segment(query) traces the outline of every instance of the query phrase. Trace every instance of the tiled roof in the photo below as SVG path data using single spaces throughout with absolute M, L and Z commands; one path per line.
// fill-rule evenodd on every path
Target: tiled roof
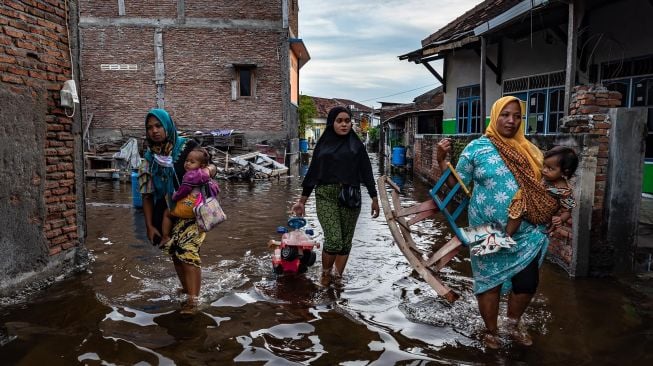
M 485 0 L 476 6 L 426 38 L 422 42 L 422 46 L 426 46 L 434 42 L 440 42 L 450 40 L 454 40 L 458 38 L 462 35 L 473 30 L 477 26 L 495 17 L 508 10 L 523 0 Z
M 336 106 L 342 106 L 350 108 L 353 105 L 356 111 L 361 111 L 367 113 L 372 112 L 372 108 L 351 100 L 339 98 L 325 98 L 309 96 L 312 98 L 317 110 L 317 117 L 322 118 L 326 118 L 330 109 Z

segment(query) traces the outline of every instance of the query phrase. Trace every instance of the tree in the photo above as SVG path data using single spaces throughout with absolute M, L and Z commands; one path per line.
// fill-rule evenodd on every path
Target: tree
M 304 95 L 300 95 L 298 111 L 299 118 L 298 131 L 300 138 L 305 138 L 306 129 L 312 127 L 313 123 L 312 119 L 317 115 L 317 110 L 314 103 L 312 97 Z

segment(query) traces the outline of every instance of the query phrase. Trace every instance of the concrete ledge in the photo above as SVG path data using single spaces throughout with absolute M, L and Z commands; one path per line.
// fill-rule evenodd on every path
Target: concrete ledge
M 0 297 L 9 297 L 24 296 L 48 287 L 57 281 L 67 277 L 72 274 L 87 267 L 89 262 L 88 252 L 83 246 L 78 246 L 54 256 L 50 257 L 47 265 L 37 271 L 25 272 L 11 278 L 4 278 L 0 284 Z

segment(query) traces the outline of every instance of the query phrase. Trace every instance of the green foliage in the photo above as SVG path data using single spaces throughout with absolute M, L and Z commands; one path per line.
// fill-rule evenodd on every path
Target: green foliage
M 369 128 L 367 134 L 368 132 L 368 137 L 371 142 L 375 142 L 379 140 L 380 136 L 380 131 L 379 126 L 377 126 L 375 127 Z
M 307 129 L 313 126 L 312 120 L 317 114 L 317 110 L 313 101 L 311 97 L 304 95 L 300 95 L 298 110 L 299 121 L 298 128 L 299 137 L 304 139 L 306 130 Z
M 452 142 L 451 157 L 451 161 L 452 165 L 456 165 L 459 159 L 460 155 L 469 142 L 465 140 L 461 140 L 455 139 Z

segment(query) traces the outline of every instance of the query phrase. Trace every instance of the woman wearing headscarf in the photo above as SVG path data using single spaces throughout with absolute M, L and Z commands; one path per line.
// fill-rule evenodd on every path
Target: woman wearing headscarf
M 179 187 L 185 173 L 184 163 L 188 154 L 198 145 L 195 141 L 178 136 L 175 125 L 166 109 L 152 109 L 147 114 L 145 120 L 147 148 L 144 155 L 144 159 L 139 169 L 139 185 L 140 191 L 143 196 L 143 209 L 148 239 L 154 245 L 162 245 L 167 243 L 161 243 L 161 235 L 163 216 L 167 208 L 174 209 L 174 203 L 172 195 Z M 182 314 L 192 314 L 196 310 L 201 281 L 201 274 L 199 250 L 205 238 L 206 233 L 199 231 L 195 219 L 178 219 L 173 224 L 171 245 L 166 248 L 172 259 L 174 266 L 182 287 L 182 292 L 186 293 L 188 298 L 182 305 Z M 213 176 L 216 171 L 215 166 L 209 165 L 209 175 Z
M 467 145 L 460 155 L 456 168 L 464 183 L 468 185 L 473 182 L 473 191 L 468 210 L 469 222 L 471 226 L 493 223 L 505 226 L 509 216 L 513 218 L 524 217 L 520 226 L 512 237 L 518 243 L 511 249 L 503 249 L 491 254 L 471 257 L 474 286 L 480 313 L 484 321 L 486 329 L 483 339 L 487 347 L 496 349 L 501 346 L 497 328 L 500 295 L 509 293 L 506 324 L 508 332 L 515 342 L 524 345 L 532 345 L 532 340 L 520 320 L 536 291 L 539 280 L 539 268 L 544 259 L 548 243 L 545 226 L 550 220 L 557 207 L 555 200 L 548 196 L 540 182 L 543 163 L 543 156 L 539 148 L 526 139 L 523 132 L 521 103 L 518 98 L 509 96 L 498 99 L 492 107 L 490 123 L 485 134 Z M 451 149 L 451 141 L 444 139 L 438 144 L 437 159 L 442 172 L 446 167 L 445 157 Z
M 316 212 L 325 235 L 323 246 L 321 283 L 326 286 L 331 282 L 331 277 L 338 283 L 344 271 L 350 252 L 356 224 L 360 211 L 360 184 L 364 184 L 372 200 L 371 211 L 374 218 L 379 216 L 379 207 L 371 164 L 364 146 L 352 128 L 351 113 L 346 107 L 337 106 L 331 109 L 328 114 L 326 128 L 315 146 L 311 163 L 302 184 L 303 190 L 300 198 L 292 207 L 292 213 L 304 217 L 305 211 L 304 205 L 314 188 L 316 192 Z M 358 189 L 358 201 L 351 193 Z

